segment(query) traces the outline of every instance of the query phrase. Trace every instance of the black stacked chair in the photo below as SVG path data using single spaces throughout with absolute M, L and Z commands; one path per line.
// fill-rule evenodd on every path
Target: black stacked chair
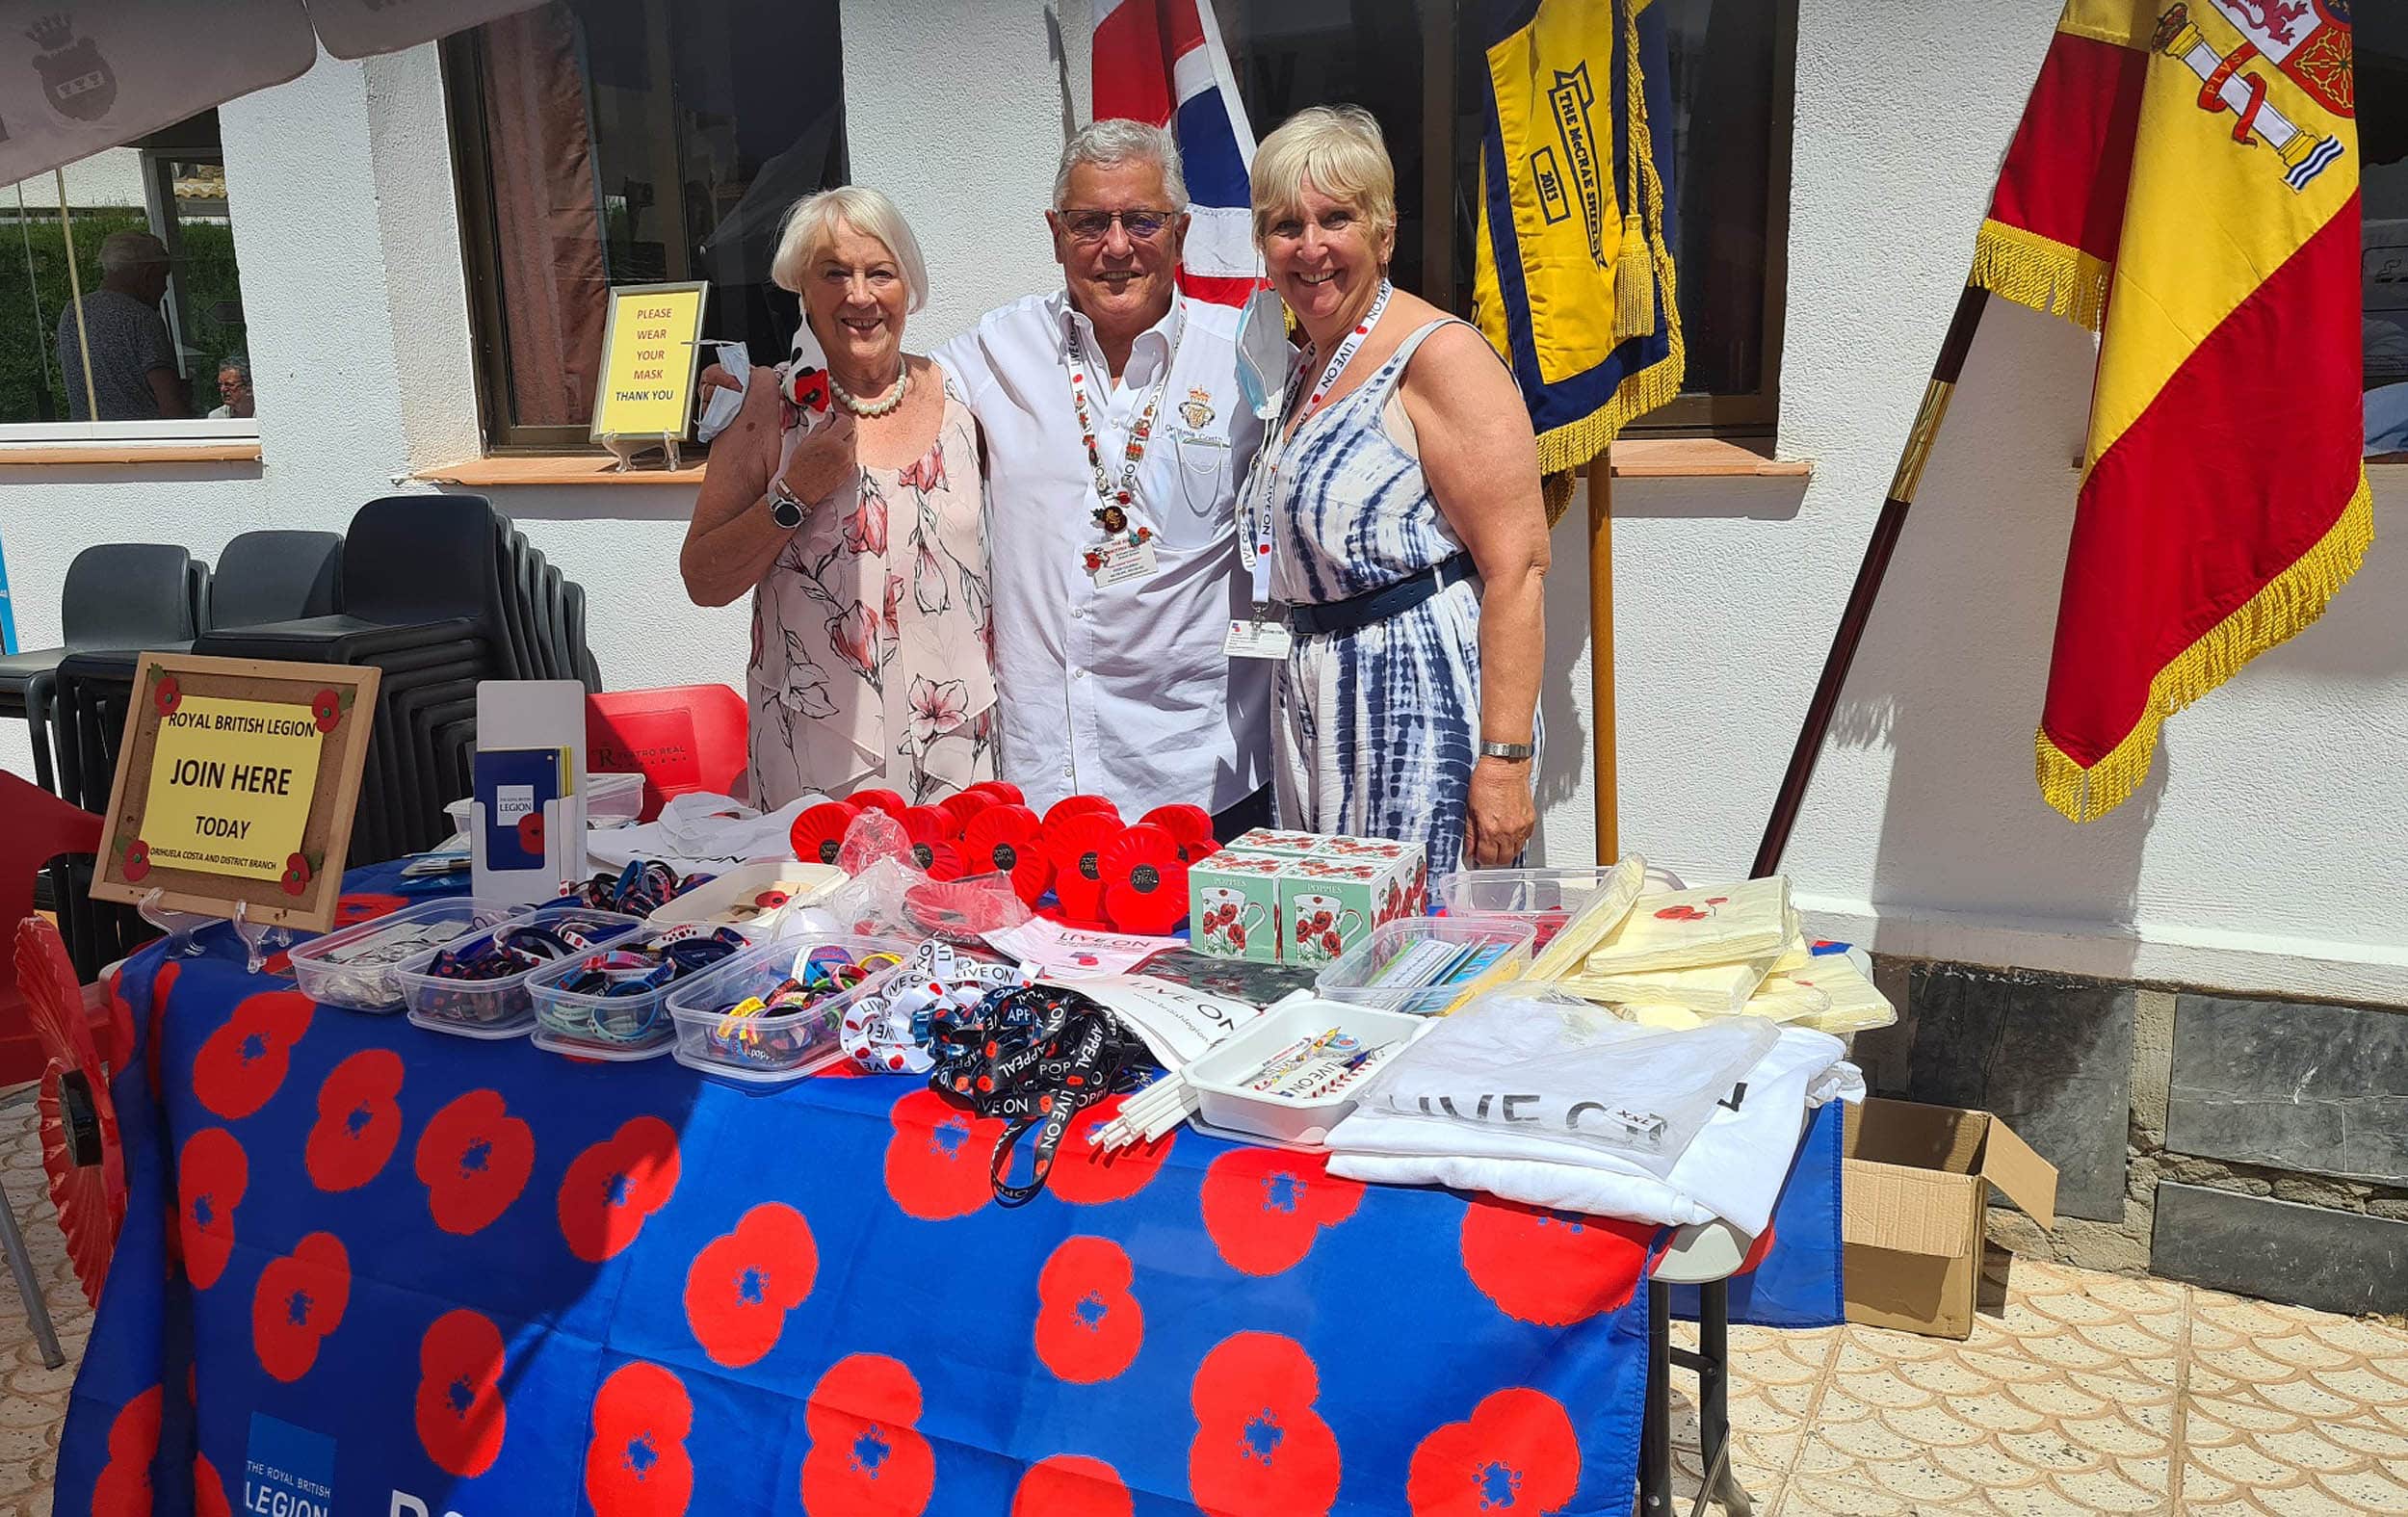
M 97 544 L 79 553 L 68 568 L 62 593 L 62 646 L 0 656 L 0 718 L 14 716 L 28 719 L 38 784 L 60 795 L 48 727 L 57 667 L 77 650 L 144 647 L 188 642 L 198 631 L 209 583 L 207 567 L 196 563 L 186 549 L 166 544 Z

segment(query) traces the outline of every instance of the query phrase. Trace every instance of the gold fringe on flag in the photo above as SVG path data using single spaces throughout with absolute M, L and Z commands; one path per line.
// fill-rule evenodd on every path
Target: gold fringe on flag
M 1991 219 L 1980 225 L 1969 282 L 2042 313 L 2055 315 L 2096 333 L 2102 325 L 2112 274 L 2110 265 L 2075 248 Z
M 2356 491 L 2332 529 L 2295 562 L 2159 671 L 2151 683 L 2148 702 L 2132 731 L 2097 764 L 2086 769 L 2055 746 L 2043 727 L 2036 735 L 2036 779 L 2047 801 L 2077 824 L 2099 818 L 2130 798 L 2149 774 L 2159 729 L 2165 717 L 2187 706 L 2229 679 L 2253 658 L 2313 625 L 2331 599 L 2355 573 L 2373 538 L 2370 487 L 2362 466 Z

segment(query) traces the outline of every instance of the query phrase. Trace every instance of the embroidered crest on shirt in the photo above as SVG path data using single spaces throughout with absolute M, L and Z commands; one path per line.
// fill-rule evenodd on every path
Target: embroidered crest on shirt
M 1216 414 L 1209 390 L 1201 386 L 1191 388 L 1188 399 L 1179 405 L 1180 416 L 1191 430 L 1201 430 L 1212 422 Z

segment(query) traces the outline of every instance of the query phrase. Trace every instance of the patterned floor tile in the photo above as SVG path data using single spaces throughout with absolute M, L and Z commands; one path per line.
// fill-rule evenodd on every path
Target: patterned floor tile
M 23 1233 L 67 1361 L 60 1370 L 44 1369 L 13 1277 L 0 1267 L 0 1517 L 50 1517 L 49 1488 L 73 1373 L 90 1328 L 91 1314 L 72 1273 L 47 1195 L 41 1168 L 37 1111 L 22 1093 L 0 1097 L 0 1185 Z

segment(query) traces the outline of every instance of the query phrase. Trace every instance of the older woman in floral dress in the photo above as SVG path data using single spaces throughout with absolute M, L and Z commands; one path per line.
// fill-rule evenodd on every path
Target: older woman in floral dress
M 801 297 L 805 321 L 826 355 L 825 372 L 753 370 L 740 415 L 716 440 L 680 562 L 685 584 L 697 605 L 725 605 L 749 588 L 754 596 L 749 666 L 751 800 L 769 810 L 815 790 L 838 797 L 859 788 L 895 788 L 916 802 L 941 798 L 995 773 L 988 569 L 976 421 L 940 367 L 902 349 L 905 317 L 926 301 L 926 268 L 915 237 L 891 200 L 877 191 L 851 186 L 806 196 L 787 216 L 772 277 Z

